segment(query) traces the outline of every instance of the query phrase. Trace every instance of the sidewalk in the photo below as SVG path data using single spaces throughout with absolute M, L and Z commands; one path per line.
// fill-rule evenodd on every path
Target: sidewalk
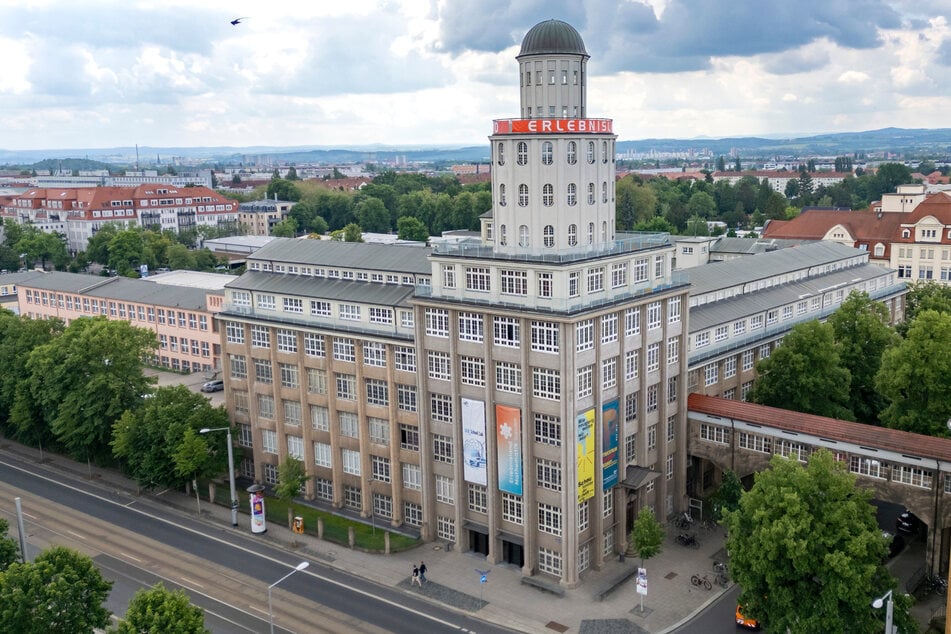
M 486 621 L 527 633 L 576 632 L 580 634 L 651 633 L 671 631 L 726 591 L 714 584 L 710 591 L 690 585 L 691 574 L 711 573 L 714 559 L 723 557 L 723 529 L 695 531 L 703 545 L 698 549 L 685 548 L 674 543 L 675 530 L 670 528 L 662 553 L 647 562 L 649 594 L 644 599 L 644 613 L 639 610 L 641 595 L 637 595 L 632 577 L 599 602 L 599 592 L 639 565 L 633 557 L 621 563 L 616 556 L 605 562 L 600 570 L 586 571 L 581 586 L 559 596 L 521 583 L 521 569 L 507 564 L 489 565 L 481 554 L 445 550 L 441 542 L 429 542 L 409 551 L 388 555 L 366 553 L 316 538 L 313 527 L 306 527 L 309 534 L 299 535 L 281 525 L 269 521 L 267 533 L 257 536 L 271 544 L 384 585 L 421 596 Z M 245 508 L 239 516 L 239 529 L 232 529 L 229 507 L 203 503 L 201 520 L 218 532 L 223 528 L 249 533 L 250 520 Z M 137 484 L 114 471 L 92 467 L 93 480 L 104 488 L 136 495 Z M 168 491 L 149 499 L 195 518 L 195 500 L 182 492 Z M 65 475 L 89 480 L 88 466 L 55 455 L 55 468 Z M 2 451 L 36 462 L 40 459 L 39 451 L 4 440 Z M 427 564 L 427 581 L 422 588 L 411 585 L 412 568 L 422 560 Z M 484 585 L 479 571 L 487 571 Z

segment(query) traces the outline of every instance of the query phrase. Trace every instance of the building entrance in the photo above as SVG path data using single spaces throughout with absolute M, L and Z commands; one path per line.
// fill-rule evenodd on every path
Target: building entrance
M 523 546 L 506 540 L 502 540 L 502 560 L 506 563 L 517 565 L 519 567 L 524 567 L 524 551 Z
M 474 530 L 469 530 L 469 542 L 471 551 L 479 553 L 488 557 L 489 549 L 489 544 L 488 535 Z

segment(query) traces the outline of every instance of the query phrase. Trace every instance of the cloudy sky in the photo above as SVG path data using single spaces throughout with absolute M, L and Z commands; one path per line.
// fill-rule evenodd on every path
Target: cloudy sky
M 576 26 L 590 54 L 588 116 L 613 118 L 620 140 L 660 137 L 682 138 L 804 134 L 897 127 L 947 128 L 951 101 L 951 0 L 477 0 L 315 0 L 311 2 L 219 0 L 0 0 L 0 148 L 11 150 L 129 146 L 460 145 L 486 145 L 492 119 L 518 116 L 517 54 L 524 34 L 537 22 L 555 17 Z

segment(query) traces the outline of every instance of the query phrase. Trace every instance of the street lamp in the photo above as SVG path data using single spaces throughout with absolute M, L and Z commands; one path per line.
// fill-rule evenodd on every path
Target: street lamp
M 301 561 L 292 571 L 275 582 L 268 586 L 268 608 L 270 628 L 270 633 L 274 634 L 274 628 L 272 604 L 272 589 L 280 583 L 292 575 L 296 572 L 304 570 L 309 566 L 309 562 L 305 561 Z
M 872 603 L 872 607 L 877 609 L 881 608 L 884 602 L 886 607 L 885 630 L 886 634 L 892 634 L 893 630 L 893 599 L 892 590 L 889 590 L 886 594 L 881 597 L 874 599 Z
M 217 431 L 227 431 L 227 448 L 229 477 L 231 504 L 232 526 L 237 528 L 238 524 L 237 514 L 239 505 L 236 494 L 234 461 L 233 456 L 232 436 L 230 427 L 222 427 L 218 428 L 203 428 L 199 430 L 199 434 L 204 434 Z

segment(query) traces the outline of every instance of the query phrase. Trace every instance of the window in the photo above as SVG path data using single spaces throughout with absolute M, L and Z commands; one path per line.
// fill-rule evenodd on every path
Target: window
M 518 245 L 521 247 L 528 247 L 530 244 L 529 231 L 527 225 L 520 225 L 518 229 Z
M 516 364 L 498 361 L 496 364 L 496 388 L 500 391 L 515 393 L 521 393 L 522 386 L 521 375 L 521 368 Z
M 369 323 L 389 325 L 393 323 L 393 311 L 387 308 L 371 307 L 369 309 Z
M 601 367 L 602 385 L 602 389 L 609 389 L 615 387 L 617 383 L 617 357 L 612 357 L 607 359 L 602 360 Z
M 237 441 L 240 446 L 245 447 L 252 447 L 253 443 L 252 426 L 247 424 L 240 424 L 238 427 L 238 437 Z
M 497 345 L 517 348 L 520 344 L 520 323 L 518 319 L 506 317 L 494 317 L 494 343 Z
M 681 337 L 678 336 L 672 337 L 667 340 L 667 365 L 676 364 L 679 360 L 680 338 Z
M 594 348 L 594 321 L 589 319 L 584 321 L 579 322 L 576 326 L 576 351 L 580 352 Z
M 618 317 L 616 313 L 601 316 L 601 343 L 610 343 L 618 340 Z
M 333 358 L 337 360 L 351 362 L 355 362 L 355 348 L 354 341 L 349 338 L 343 338 L 335 337 L 332 344 L 333 350 Z
M 360 452 L 355 450 L 345 449 L 341 449 L 341 455 L 343 468 L 343 472 L 351 475 L 355 475 L 359 476 L 361 473 L 361 465 Z
M 365 379 L 366 397 L 366 401 L 369 405 L 386 406 L 389 404 L 388 391 L 388 385 L 385 380 L 373 379 Z
M 482 315 L 473 313 L 461 312 L 458 317 L 459 337 L 460 340 L 479 342 L 483 342 L 483 319 Z
M 487 487 L 482 485 L 468 483 L 468 509 L 475 512 L 483 513 L 487 513 Z
M 432 394 L 430 400 L 430 406 L 431 418 L 433 421 L 453 423 L 453 404 L 451 395 L 437 394 Z
M 304 351 L 307 356 L 314 357 L 326 357 L 326 352 L 325 341 L 323 336 L 309 333 L 305 333 L 304 338 Z
M 635 308 L 626 309 L 625 316 L 625 336 L 632 336 L 640 333 L 640 314 L 639 309 Z
M 769 357 L 771 353 L 771 348 L 770 344 L 764 344 L 759 347 L 759 353 L 760 359 L 765 359 Z
M 504 269 L 500 271 L 500 290 L 501 294 L 518 295 L 522 296 L 527 295 L 528 283 L 528 276 L 527 271 L 519 270 L 510 270 Z
M 652 372 L 658 370 L 660 366 L 660 342 L 648 344 L 646 356 L 647 361 L 646 368 L 646 372 Z
M 245 341 L 245 334 L 244 325 L 233 322 L 227 322 L 226 327 L 226 340 L 228 343 L 243 344 Z
M 449 319 L 448 310 L 444 309 L 430 308 L 425 308 L 426 332 L 427 335 L 439 337 L 449 337 Z
M 585 398 L 591 396 L 593 392 L 593 365 L 589 365 L 578 369 L 577 374 L 577 398 Z
M 446 476 L 436 475 L 435 478 L 436 496 L 437 502 L 445 503 L 450 505 L 454 504 L 454 482 L 452 478 Z
M 402 463 L 402 483 L 404 488 L 414 490 L 421 490 L 421 469 L 419 465 L 408 463 Z
M 298 460 L 303 460 L 304 456 L 303 441 L 302 437 L 289 435 L 286 437 L 287 443 L 287 448 L 288 456 L 292 457 Z
M 255 380 L 260 383 L 267 384 L 273 383 L 273 376 L 272 367 L 270 361 L 265 359 L 254 359 L 255 375 Z
M 266 348 L 270 348 L 270 333 L 267 327 L 256 325 L 251 326 L 252 339 L 251 343 L 252 347 Z
M 398 410 L 413 412 L 417 411 L 417 395 L 415 386 L 399 384 L 397 385 L 398 401 Z
M 560 375 L 558 370 L 543 368 L 532 368 L 533 388 L 533 396 L 545 399 L 559 401 L 561 394 Z
M 736 375 L 737 365 L 737 360 L 735 356 L 730 356 L 724 360 L 724 378 L 731 378 Z
M 428 374 L 430 378 L 440 380 L 451 380 L 451 365 L 450 356 L 448 353 L 433 351 L 428 351 Z
M 336 374 L 336 392 L 337 398 L 348 400 L 356 400 L 356 379 L 354 375 L 346 374 Z
M 627 271 L 628 273 L 627 263 L 616 263 L 612 265 L 611 272 L 611 284 L 612 288 L 619 288 L 627 285 Z
M 561 423 L 558 417 L 542 414 L 535 414 L 535 441 L 541 443 L 556 446 L 561 446 Z
M 460 379 L 461 383 L 481 387 L 485 385 L 485 363 L 483 358 L 462 356 L 460 359 Z
M 554 202 L 554 194 L 553 185 L 547 183 L 542 186 L 542 201 L 544 206 L 549 207 L 553 206 Z M 526 245 L 519 245 L 522 246 L 528 246 Z
M 763 315 L 755 315 L 750 318 L 750 330 L 755 330 L 763 327 Z
M 718 365 L 715 361 L 714 363 L 708 364 L 704 366 L 705 386 L 715 385 L 718 381 Z
M 449 436 L 433 434 L 432 438 L 433 444 L 434 461 L 453 464 L 454 460 L 452 440 Z
M 696 334 L 695 341 L 695 347 L 700 348 L 709 345 L 710 341 L 710 335 L 709 331 L 705 331 Z
M 502 492 L 501 496 L 502 500 L 502 516 L 503 520 L 516 524 L 521 525 L 523 520 L 523 501 L 521 497 L 510 493 Z
M 518 142 L 516 147 L 517 161 L 517 165 L 523 166 L 527 164 L 528 158 L 528 147 L 526 142 L 522 142 Z
M 243 355 L 231 355 L 229 359 L 230 363 L 230 367 L 231 377 L 237 379 L 247 379 L 247 366 L 246 357 Z
M 553 162 L 553 145 L 551 141 L 546 141 L 542 143 L 541 155 L 542 159 L 542 163 L 545 165 L 551 165 Z M 552 80 L 550 83 L 554 83 Z M 552 79 L 553 81 L 553 74 Z
M 551 322 L 537 321 L 531 321 L 531 349 L 536 351 L 557 353 L 559 349 L 558 337 L 559 331 L 558 324 Z
M 653 302 L 649 304 L 647 313 L 648 319 L 648 325 L 647 323 L 648 330 L 652 330 L 660 328 L 661 324 L 661 302 Z
M 529 194 L 528 187 L 525 183 L 518 186 L 518 205 L 525 208 L 529 203 Z M 505 244 L 504 235 L 504 224 L 501 227 L 501 238 L 500 242 L 504 245 Z
M 553 535 L 560 536 L 562 531 L 562 513 L 559 507 L 543 503 L 538 503 L 538 531 L 545 532 Z
M 577 224 L 570 224 L 568 228 L 568 242 L 569 246 L 577 246 Z
M 262 430 L 262 449 L 265 453 L 276 454 L 278 453 L 277 444 L 277 433 L 273 430 Z
M 363 342 L 363 359 L 365 365 L 377 367 L 386 367 L 386 348 L 385 344 L 377 342 Z
M 562 471 L 560 463 L 550 460 L 539 458 L 536 461 L 536 470 L 537 486 L 555 491 L 562 491 Z
M 703 440 L 720 444 L 729 444 L 729 430 L 723 427 L 717 425 L 701 424 L 700 433 L 701 440 Z
M 754 350 L 750 349 L 743 352 L 742 357 L 742 369 L 745 371 L 751 370 L 754 365 Z
M 389 435 L 390 429 L 388 420 L 375 417 L 368 417 L 368 423 L 370 442 L 376 444 L 385 445 L 389 445 Z
M 453 265 L 442 265 L 443 281 L 443 286 L 447 288 L 456 288 L 456 267 Z
M 327 388 L 326 371 L 313 368 L 307 368 L 308 388 L 308 392 L 318 394 L 327 394 Z
M 256 297 L 257 303 L 257 308 L 262 309 L 270 310 L 274 310 L 276 307 L 275 297 L 272 295 L 259 295 Z
M 555 550 L 542 547 L 538 548 L 538 565 L 539 571 L 545 573 L 558 577 L 562 575 L 562 558 L 560 552 Z
M 674 476 L 674 455 L 668 455 L 666 459 L 666 480 L 672 480 Z
M 646 410 L 648 412 L 653 412 L 657 410 L 658 404 L 658 386 L 656 384 L 648 386 L 646 397 L 647 395 Z
M 569 206 L 575 206 L 577 203 L 577 185 L 574 183 L 569 183 L 567 186 L 567 190 L 566 201 Z M 547 244 L 546 244 L 546 246 L 552 246 Z
M 437 516 L 437 537 L 450 542 L 455 542 L 455 525 L 451 517 Z
M 394 357 L 394 364 L 397 370 L 398 370 L 416 373 L 416 353 L 415 348 L 398 346 L 393 349 Z
M 316 405 L 310 405 L 312 429 L 319 431 L 329 431 L 329 412 L 328 407 Z
M 888 465 L 878 460 L 860 456 L 854 455 L 850 457 L 849 470 L 853 473 L 877 479 L 887 479 Z
M 639 363 L 639 350 L 636 349 L 632 350 L 628 350 L 625 354 L 625 380 L 629 381 L 637 378 L 639 371 L 638 367 Z
M 576 271 L 569 272 L 568 283 L 568 291 L 569 297 L 576 297 L 580 295 L 580 272 Z
M 653 424 L 648 427 L 647 432 L 647 447 L 648 451 L 653 451 L 656 447 L 656 424 Z
M 717 326 L 715 330 L 714 341 L 719 342 L 727 339 L 729 335 L 729 328 L 726 324 L 721 326 Z
M 422 526 L 422 507 L 416 503 L 410 502 L 404 502 L 404 522 L 410 525 L 417 526 Z
M 932 487 L 933 472 L 919 468 L 906 465 L 894 465 L 892 468 L 892 480 L 903 484 L 928 489 Z
M 341 436 L 351 438 L 359 438 L 359 419 L 357 413 L 342 411 L 338 413 L 338 420 L 339 432 Z
M 629 423 L 634 423 L 637 419 L 639 392 L 630 392 L 625 397 L 625 421 Z
M 744 432 L 738 432 L 738 436 L 737 443 L 740 448 L 767 454 L 771 453 L 771 439 L 766 436 Z

